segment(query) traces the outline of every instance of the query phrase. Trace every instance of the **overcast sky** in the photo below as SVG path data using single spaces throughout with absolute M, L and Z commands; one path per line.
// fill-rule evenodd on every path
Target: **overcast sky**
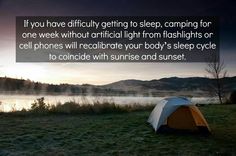
M 88 16 L 133 16 L 178 16 L 183 15 L 192 16 L 196 15 L 200 16 L 211 15 L 215 15 L 220 17 L 220 39 L 221 43 L 220 47 L 221 57 L 225 62 L 230 76 L 236 76 L 236 49 L 235 45 L 236 33 L 236 19 L 235 15 L 236 5 L 233 0 L 185 0 L 173 1 L 167 0 L 163 1 L 151 0 L 96 0 L 22 0 L 0 0 L 0 76 L 5 76 L 29 79 L 36 81 L 55 83 L 71 83 L 80 84 L 84 83 L 97 84 L 104 84 L 125 79 L 135 79 L 148 80 L 176 76 L 180 77 L 201 76 L 207 75 L 204 71 L 205 63 L 84 63 L 58 63 L 54 64 L 50 63 L 15 63 L 15 16 Z

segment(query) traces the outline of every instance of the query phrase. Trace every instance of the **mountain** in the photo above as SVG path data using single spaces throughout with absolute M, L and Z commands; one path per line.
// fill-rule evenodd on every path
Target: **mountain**
M 116 82 L 106 85 L 103 86 L 105 87 L 115 89 L 121 89 L 128 90 L 133 89 L 131 90 L 141 89 L 145 89 L 164 90 L 174 90 L 178 91 L 183 90 L 192 90 L 199 89 L 204 90 L 206 89 L 206 85 L 203 85 L 209 83 L 210 79 L 206 78 L 194 77 L 188 78 L 184 78 L 172 77 L 170 78 L 165 78 L 157 80 L 144 81 L 138 80 L 124 80 Z
M 97 95 L 95 96 L 104 95 L 119 95 L 126 96 L 131 95 L 154 96 L 168 96 L 172 95 L 193 96 L 203 96 L 207 94 L 209 90 L 209 86 L 214 80 L 208 78 L 198 77 L 180 78 L 176 77 L 164 78 L 157 80 L 144 81 L 140 80 L 136 80 L 132 79 L 119 81 L 112 83 L 104 85 L 97 85 L 85 84 L 81 85 L 65 84 L 55 85 L 57 84 L 49 84 L 31 81 L 29 80 L 8 78 L 6 77 L 0 77 L 0 93 L 5 94 L 56 94 L 79 95 Z M 229 92 L 236 89 L 236 76 L 234 77 L 229 77 L 222 79 L 222 80 L 227 91 Z
M 198 77 L 181 78 L 175 77 L 172 77 L 168 78 L 164 78 L 157 80 L 144 81 L 131 79 L 129 80 L 124 80 L 105 85 L 102 87 L 107 88 L 109 88 L 115 90 L 133 91 L 137 91 L 140 94 L 145 95 L 158 96 L 162 95 L 165 96 L 166 94 L 171 95 L 186 95 L 186 94 L 194 96 L 198 95 L 201 96 L 209 92 L 209 85 L 213 83 L 213 80 L 208 78 Z M 224 84 L 225 89 L 229 92 L 233 90 L 236 90 L 236 77 L 227 77 L 221 80 Z

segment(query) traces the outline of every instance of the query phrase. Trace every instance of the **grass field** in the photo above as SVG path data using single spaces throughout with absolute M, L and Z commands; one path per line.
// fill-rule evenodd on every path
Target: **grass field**
M 0 156 L 11 155 L 11 156 L 26 155 L 44 155 L 48 156 L 61 155 L 115 155 L 200 155 L 236 155 L 236 105 L 208 105 L 200 108 L 207 120 L 212 130 L 212 135 L 208 136 L 193 134 L 155 134 L 150 126 L 146 122 L 151 111 L 141 111 L 126 113 L 111 113 L 92 115 L 85 114 L 63 115 L 59 114 L 43 115 L 36 115 L 22 116 L 2 113 L 0 116 Z

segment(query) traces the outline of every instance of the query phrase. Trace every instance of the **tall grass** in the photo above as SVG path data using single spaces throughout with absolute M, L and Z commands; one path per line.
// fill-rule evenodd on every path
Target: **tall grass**
M 85 97 L 80 101 L 82 102 L 77 102 L 74 100 L 68 102 L 62 103 L 57 103 L 56 105 L 52 105 L 45 103 L 44 98 L 45 97 L 40 97 L 42 98 L 36 99 L 33 104 L 32 102 L 31 109 L 27 110 L 25 110 L 19 111 L 24 113 L 33 114 L 95 114 L 114 113 L 118 113 L 131 112 L 138 111 L 149 110 L 153 109 L 154 105 L 150 104 L 145 105 L 137 104 L 132 104 L 118 105 L 116 104 L 112 101 L 106 100 L 102 100 L 102 101 L 98 99 L 91 102 Z
M 3 111 L 1 106 L 2 104 L 1 100 L 0 102 L 0 113 Z

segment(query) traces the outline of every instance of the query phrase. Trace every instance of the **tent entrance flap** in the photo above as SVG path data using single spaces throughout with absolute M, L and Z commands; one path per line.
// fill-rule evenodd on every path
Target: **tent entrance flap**
M 195 122 L 192 114 L 190 108 L 185 106 L 182 106 L 180 107 L 168 117 L 167 122 L 168 127 L 171 128 L 175 129 L 190 130 L 198 130 L 198 129 Z

